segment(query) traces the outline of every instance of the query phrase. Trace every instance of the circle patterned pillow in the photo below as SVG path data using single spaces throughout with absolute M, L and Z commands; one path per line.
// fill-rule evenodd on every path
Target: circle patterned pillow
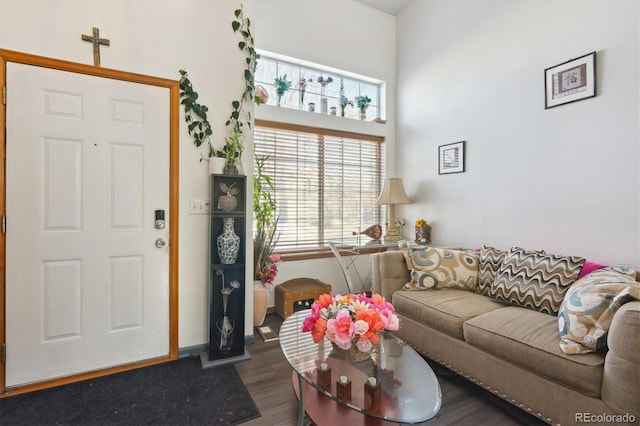
M 565 354 L 580 354 L 598 351 L 605 348 L 607 335 L 613 316 L 622 304 L 632 300 L 640 300 L 640 283 L 635 280 L 636 272 L 627 265 L 616 265 L 597 270 L 576 281 L 566 293 L 558 314 L 558 324 L 560 336 L 560 347 Z

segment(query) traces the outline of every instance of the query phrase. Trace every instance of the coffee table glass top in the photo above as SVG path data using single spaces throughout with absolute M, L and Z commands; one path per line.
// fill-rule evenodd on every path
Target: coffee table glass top
M 314 343 L 310 332 L 301 332 L 304 319 L 310 311 L 306 310 L 294 313 L 285 320 L 280 330 L 279 342 L 285 357 L 297 374 L 319 391 L 339 403 L 369 415 L 397 423 L 419 423 L 430 419 L 438 413 L 441 405 L 441 391 L 437 378 L 425 360 L 407 344 L 389 333 L 383 335 L 377 352 L 373 354 L 371 359 L 364 361 L 354 361 L 343 359 L 335 354 L 331 343 L 326 337 L 320 343 Z M 372 376 L 382 387 L 382 402 L 373 406 L 365 406 L 364 384 Z M 341 376 L 347 376 L 351 383 L 351 399 L 342 399 L 337 396 L 337 382 Z M 324 362 L 331 370 L 330 386 L 322 387 L 317 383 L 318 370 Z

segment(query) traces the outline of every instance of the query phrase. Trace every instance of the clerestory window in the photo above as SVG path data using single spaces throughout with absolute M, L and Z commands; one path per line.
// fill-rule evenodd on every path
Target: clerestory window
M 384 118 L 381 97 L 383 82 L 378 80 L 299 61 L 292 58 L 284 59 L 278 55 L 260 52 L 255 75 L 255 83 L 265 88 L 269 96 L 267 104 L 279 106 L 285 108 L 308 111 L 321 114 L 332 114 L 352 119 L 374 120 Z M 288 89 L 279 95 L 276 78 Z M 361 116 L 361 106 L 364 101 L 366 105 L 364 116 Z

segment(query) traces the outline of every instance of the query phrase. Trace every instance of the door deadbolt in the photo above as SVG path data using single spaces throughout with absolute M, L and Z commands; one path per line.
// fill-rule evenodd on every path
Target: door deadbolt
M 165 227 L 165 211 L 163 210 L 155 210 L 155 220 L 154 225 L 156 229 L 164 229 Z

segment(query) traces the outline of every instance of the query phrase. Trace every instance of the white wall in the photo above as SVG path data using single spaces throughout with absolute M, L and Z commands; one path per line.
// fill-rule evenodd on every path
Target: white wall
M 104 68 L 111 68 L 179 80 L 179 69 L 186 68 L 202 103 L 210 107 L 210 120 L 214 128 L 214 144 L 221 146 L 228 129 L 223 126 L 231 111 L 231 101 L 239 98 L 244 88 L 244 59 L 237 46 L 239 35 L 233 33 L 230 24 L 241 1 L 218 0 L 214 1 L 177 0 L 173 1 L 151 0 L 53 0 L 49 1 L 29 0 L 0 0 L 0 48 L 89 64 L 93 63 L 91 44 L 80 40 L 82 34 L 91 34 L 92 26 L 99 27 L 101 37 L 110 39 L 111 46 L 101 48 L 101 63 Z M 200 153 L 194 146 L 184 124 L 181 110 L 180 162 L 179 344 L 181 348 L 203 344 L 208 341 L 208 216 L 189 215 L 189 199 L 208 199 L 208 165 L 199 161 Z M 251 322 L 252 294 L 250 290 L 247 295 L 247 319 Z M 253 1 L 244 1 L 246 14 L 253 17 Z M 253 334 L 252 324 L 248 323 L 244 334 Z M 252 278 L 248 270 L 249 290 Z M 247 256 L 252 256 L 250 244 Z
M 481 1 L 416 1 L 395 19 L 350 0 L 246 0 L 243 7 L 252 20 L 257 47 L 387 81 L 387 125 L 355 122 L 339 125 L 385 136 L 389 143 L 389 174 L 404 177 L 408 194 L 418 203 L 398 209 L 398 216 L 411 221 L 423 216 L 432 223 L 434 240 L 473 247 L 484 243 L 505 247 L 515 244 L 562 254 L 574 254 L 605 263 L 625 262 L 640 268 L 640 198 L 638 106 L 639 13 L 637 1 L 586 2 L 586 7 L 575 8 L 575 2 Z M 112 45 L 101 49 L 102 66 L 178 80 L 178 69 L 186 68 L 204 103 L 209 106 L 218 146 L 222 145 L 230 102 L 243 92 L 242 57 L 229 24 L 240 1 L 157 0 L 0 0 L 0 48 L 92 64 L 91 45 L 79 39 L 96 25 Z M 179 344 L 181 348 L 207 343 L 207 288 L 208 230 L 207 217 L 189 215 L 189 200 L 208 197 L 208 173 L 181 120 L 180 181 L 180 313 Z M 543 69 L 592 50 L 598 50 L 599 97 L 544 111 Z M 332 283 L 338 291 L 344 291 L 344 282 L 333 258 L 282 263 L 276 283 L 306 275 Z M 437 176 L 437 145 L 467 140 L 467 173 Z M 321 122 L 310 122 L 308 116 L 262 107 L 255 113 L 260 117 L 321 125 L 336 117 L 315 117 Z M 398 110 L 393 109 L 396 97 L 396 44 L 397 48 Z M 365 256 L 359 264 L 361 272 L 368 267 Z M 400 155 L 394 160 L 396 137 Z M 253 301 L 248 293 L 247 308 L 249 312 Z M 245 165 L 251 165 L 251 157 L 245 155 Z M 244 334 L 253 333 L 249 323 Z
M 210 107 L 209 116 L 214 128 L 214 145 L 221 146 L 228 131 L 224 124 L 230 112 L 230 102 L 239 97 L 244 87 L 243 72 L 244 60 L 236 45 L 240 37 L 232 32 L 230 22 L 234 18 L 233 11 L 243 2 L 246 15 L 251 19 L 257 47 L 389 81 L 387 93 L 391 106 L 395 101 L 395 55 L 394 18 L 349 0 L 333 1 L 251 0 L 50 0 L 0 0 L 0 48 L 89 64 L 93 62 L 91 45 L 80 40 L 81 34 L 90 34 L 93 26 L 99 27 L 101 37 L 110 39 L 112 45 L 101 48 L 101 62 L 103 67 L 179 80 L 179 69 L 186 68 L 202 103 Z M 189 200 L 208 198 L 208 165 L 199 162 L 200 151 L 195 149 L 184 124 L 181 111 L 180 161 L 179 347 L 183 348 L 205 344 L 208 340 L 208 217 L 189 214 Z M 347 289 L 334 258 L 303 262 L 286 262 L 281 264 L 277 283 L 301 276 L 317 278 L 333 284 L 338 292 Z M 345 129 L 386 136 L 391 147 L 395 130 L 393 109 L 387 113 L 388 125 L 352 121 Z M 245 334 L 252 335 L 252 291 L 249 283 L 246 304 L 247 312 Z M 250 138 L 243 158 L 250 185 L 251 179 L 252 151 Z M 366 256 L 359 263 L 362 271 L 368 267 Z M 335 117 L 322 117 L 317 125 Z M 275 118 L 263 109 L 264 118 Z M 281 111 L 272 111 L 276 120 Z M 253 278 L 248 270 L 247 283 Z M 247 258 L 253 255 L 248 246 Z M 247 235 L 251 235 L 249 222 Z M 301 120 L 307 122 L 306 114 Z
M 567 1 L 417 0 L 397 17 L 398 108 L 397 113 L 397 167 L 415 204 L 398 209 L 411 225 L 420 216 L 431 222 L 434 241 L 473 248 L 487 243 L 503 249 L 515 245 L 560 254 L 579 255 L 604 264 L 626 263 L 640 269 L 639 98 L 639 1 Z M 545 110 L 543 69 L 597 50 L 597 97 Z M 466 140 L 467 172 L 438 176 L 437 150 L 439 145 Z
M 387 103 L 386 124 L 372 123 L 269 106 L 260 106 L 255 112 L 257 118 L 321 127 L 330 127 L 342 130 L 377 135 L 385 137 L 389 173 L 393 173 L 393 156 L 395 141 L 395 27 L 394 17 L 350 0 L 259 0 L 255 5 L 256 47 L 271 52 L 351 72 L 385 81 Z M 334 258 L 324 258 L 305 261 L 281 262 L 275 283 L 279 284 L 292 278 L 305 277 L 316 278 L 331 284 L 334 293 L 347 293 L 347 288 L 338 264 Z M 366 282 L 369 268 L 368 255 L 358 257 L 356 263 L 359 273 Z M 274 289 L 270 290 L 269 306 L 274 306 Z M 359 281 L 356 275 L 352 274 L 355 285 Z

